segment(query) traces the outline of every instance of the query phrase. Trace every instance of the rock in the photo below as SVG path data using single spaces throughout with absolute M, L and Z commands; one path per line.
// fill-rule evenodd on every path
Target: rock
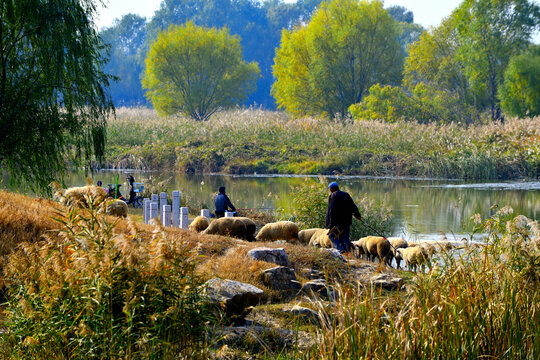
M 326 285 L 326 281 L 323 279 L 319 279 L 311 281 L 304 283 L 302 288 L 302 292 L 309 294 L 312 292 L 331 299 L 335 299 L 335 294 L 332 287 Z
M 330 255 L 338 260 L 345 262 L 346 262 L 346 260 L 344 256 L 336 249 L 332 248 L 321 248 L 321 251 L 325 251 L 329 253 Z
M 294 269 L 286 267 L 279 266 L 263 271 L 261 275 L 263 283 L 267 286 L 273 289 L 278 290 L 301 290 L 301 285 L 296 278 Z
M 288 256 L 283 248 L 275 248 L 277 249 L 271 248 L 261 247 L 250 250 L 247 254 L 247 256 L 255 260 L 263 261 L 276 264 L 281 266 L 290 267 L 290 262 Z
M 313 269 L 307 268 L 303 268 L 301 271 L 301 275 L 305 278 L 312 280 L 315 279 L 324 279 L 325 277 L 324 273 L 320 271 Z
M 398 277 L 394 277 L 388 274 L 377 274 L 368 279 L 373 286 L 384 288 L 383 289 L 387 290 L 399 290 L 403 283 L 403 279 Z
M 304 319 L 308 322 L 314 324 L 319 324 L 319 317 L 317 313 L 310 309 L 296 305 L 288 308 L 284 308 L 282 311 L 287 314 L 290 314 L 299 318 Z
M 231 280 L 214 278 L 205 283 L 206 292 L 210 299 L 217 304 L 225 313 L 228 318 L 236 322 L 242 319 L 250 312 L 252 307 L 258 304 L 264 292 L 260 289 L 252 285 Z

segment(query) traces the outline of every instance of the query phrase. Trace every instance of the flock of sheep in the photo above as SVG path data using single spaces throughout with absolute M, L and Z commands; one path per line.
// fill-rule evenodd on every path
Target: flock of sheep
M 198 215 L 189 226 L 190 230 L 206 234 L 213 234 L 233 237 L 250 241 L 273 241 L 282 240 L 316 247 L 331 248 L 332 246 L 327 229 L 318 228 L 299 230 L 298 225 L 290 221 L 282 221 L 266 224 L 256 233 L 257 225 L 252 219 L 245 217 L 227 217 L 216 219 L 210 222 L 208 218 Z M 396 237 L 385 238 L 378 236 L 368 236 L 352 242 L 353 254 L 357 257 L 373 261 L 377 258 L 380 264 L 391 265 L 394 258 L 399 269 L 402 259 L 407 267 L 413 270 L 427 263 L 436 250 L 434 246 L 427 244 L 409 243 L 402 238 Z M 92 198 L 94 203 L 106 205 L 101 207 L 106 214 L 115 216 L 126 217 L 128 212 L 127 204 L 121 200 L 107 200 L 108 194 L 103 188 L 92 185 L 70 188 L 66 190 L 62 189 L 58 183 L 51 183 L 54 192 L 54 199 L 68 206 L 88 207 L 87 199 Z M 445 250 L 449 250 L 452 245 L 446 242 Z
M 206 234 L 212 234 L 235 237 L 249 241 L 271 241 L 282 240 L 316 247 L 331 248 L 332 246 L 327 229 L 318 228 L 299 230 L 298 225 L 290 221 L 282 221 L 265 224 L 255 236 L 256 224 L 252 219 L 245 217 L 221 218 L 210 221 L 205 216 L 197 216 L 188 227 L 192 230 Z M 418 266 L 422 266 L 429 262 L 430 258 L 436 251 L 435 246 L 427 243 L 408 243 L 405 239 L 398 237 L 387 238 L 376 236 L 368 236 L 352 242 L 353 254 L 357 257 L 373 261 L 377 258 L 380 264 L 386 264 L 390 266 L 395 258 L 397 268 L 400 268 L 402 259 L 407 267 L 415 271 Z M 451 243 L 445 243 L 444 249 L 449 251 L 452 247 Z

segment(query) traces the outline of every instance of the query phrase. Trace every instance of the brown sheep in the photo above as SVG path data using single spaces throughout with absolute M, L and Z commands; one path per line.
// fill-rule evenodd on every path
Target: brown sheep
M 246 225 L 247 221 L 243 218 L 227 217 L 216 219 L 210 222 L 208 228 L 203 231 L 202 234 L 213 234 L 233 237 L 250 241 L 254 240 L 253 239 L 252 227 Z
M 197 216 L 189 225 L 189 230 L 193 231 L 198 232 L 204 231 L 209 225 L 209 221 L 207 217 L 203 216 Z
M 127 217 L 128 213 L 128 207 L 125 201 L 121 200 L 112 200 L 114 201 L 107 202 L 106 207 L 105 214 L 120 217 Z
M 366 257 L 366 259 L 368 254 L 367 254 L 365 246 L 367 237 L 363 237 L 358 240 L 354 241 L 351 242 L 354 256 L 358 258 L 362 258 Z
M 429 261 L 429 255 L 425 248 L 421 246 L 415 246 L 413 247 L 403 248 L 397 249 L 396 253 L 396 257 L 404 260 L 406 265 L 412 270 L 415 271 L 417 266 L 421 266 L 423 267 L 425 263 Z
M 236 217 L 236 218 L 244 223 L 246 227 L 246 239 L 244 240 L 250 241 L 254 241 L 256 240 L 254 235 L 256 231 L 256 224 L 251 218 L 245 217 Z
M 390 250 L 391 246 L 390 242 L 386 239 L 382 237 L 376 236 L 367 236 L 365 246 L 366 252 L 371 261 L 375 261 L 374 260 L 376 256 L 379 260 L 379 264 L 381 265 L 386 263 L 388 258 L 391 254 Z
M 273 241 L 277 240 L 298 241 L 298 225 L 293 222 L 289 221 L 280 221 L 273 223 L 269 223 L 263 226 L 258 233 L 256 237 L 257 241 Z
M 318 229 L 312 236 L 310 240 L 309 245 L 312 246 L 326 248 L 331 248 L 333 247 L 330 239 L 328 236 L 328 229 Z
M 396 250 L 400 248 L 406 248 L 409 246 L 407 242 L 404 238 L 400 237 L 389 237 L 388 240 L 392 246 L 390 250 L 391 250 L 391 255 L 389 259 L 389 262 L 391 262 L 392 258 L 396 258 L 396 268 L 399 269 L 400 267 L 401 259 L 396 257 Z
M 317 231 L 322 229 L 320 228 L 312 228 L 308 229 L 300 230 L 298 234 L 298 238 L 300 243 L 303 244 L 309 244 L 311 238 L 314 234 Z

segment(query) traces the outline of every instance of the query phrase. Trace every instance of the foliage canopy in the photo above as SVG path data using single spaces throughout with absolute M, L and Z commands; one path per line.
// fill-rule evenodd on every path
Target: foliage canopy
M 96 9 L 94 0 L 61 1 L 47 2 L 36 0 L 5 0 L 0 2 L 0 120 L 0 165 L 8 169 L 13 180 L 25 180 L 33 189 L 45 191 L 48 183 L 66 168 L 66 153 L 74 154 L 74 159 L 90 160 L 94 154 L 99 157 L 103 155 L 105 139 L 105 119 L 114 109 L 106 90 L 112 78 L 101 71 L 106 58 L 102 55 L 106 50 L 92 22 Z
M 283 30 L 281 44 L 276 53 L 274 69 L 275 82 L 272 88 L 272 93 L 279 107 L 297 116 L 321 114 L 332 117 L 338 114 L 346 114 L 349 106 L 360 101 L 374 83 L 395 84 L 400 82 L 403 54 L 399 41 L 400 33 L 396 22 L 378 1 L 336 0 L 322 3 L 307 26 L 298 26 L 292 31 Z
M 143 82 L 143 86 L 147 91 L 147 96 L 152 102 L 157 111 L 162 114 L 169 115 L 180 113 L 187 115 L 196 120 L 206 120 L 218 110 L 237 104 L 245 98 L 255 87 L 256 80 L 260 72 L 257 63 L 247 63 L 242 60 L 242 52 L 239 37 L 230 35 L 228 29 L 205 28 L 196 26 L 191 21 L 182 26 L 171 26 L 168 31 L 161 33 L 156 42 L 152 44 L 146 60 L 146 73 Z

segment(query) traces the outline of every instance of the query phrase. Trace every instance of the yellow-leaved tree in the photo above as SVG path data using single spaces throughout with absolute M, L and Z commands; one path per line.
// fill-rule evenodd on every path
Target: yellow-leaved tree
M 276 80 L 272 88 L 272 93 L 279 107 L 296 116 L 313 115 L 323 115 L 332 117 L 338 114 L 346 114 L 350 105 L 360 102 L 371 86 L 377 83 L 386 84 L 399 84 L 401 76 L 404 54 L 399 43 L 399 32 L 397 23 L 385 9 L 381 1 L 334 0 L 320 5 L 308 25 L 301 25 L 290 31 L 284 29 L 280 46 L 277 50 L 273 69 Z
M 247 63 L 242 60 L 242 50 L 239 37 L 231 35 L 226 28 L 221 29 L 200 27 L 189 22 L 181 26 L 173 25 L 166 31 L 160 33 L 156 41 L 152 44 L 146 59 L 146 71 L 142 86 L 147 90 L 146 95 L 158 112 L 163 115 L 184 114 L 196 120 L 206 120 L 217 111 L 240 103 L 251 92 L 255 90 L 256 82 L 260 72 L 256 62 Z

